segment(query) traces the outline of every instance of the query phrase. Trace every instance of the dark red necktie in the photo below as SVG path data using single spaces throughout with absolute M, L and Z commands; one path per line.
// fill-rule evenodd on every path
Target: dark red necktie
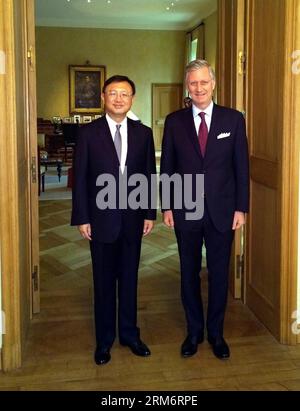
M 201 122 L 198 133 L 198 137 L 201 151 L 203 158 L 205 154 L 205 153 L 208 135 L 208 130 L 207 125 L 205 121 L 205 112 L 200 112 L 199 115 L 201 118 Z

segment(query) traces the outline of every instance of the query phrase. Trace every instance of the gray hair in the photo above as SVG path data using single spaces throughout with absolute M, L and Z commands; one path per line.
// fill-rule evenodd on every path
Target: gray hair
M 203 68 L 206 67 L 208 68 L 211 79 L 215 81 L 216 80 L 214 71 L 210 64 L 205 60 L 197 59 L 192 61 L 186 66 L 185 73 L 186 77 L 185 78 L 187 79 L 188 74 L 192 71 L 198 70 Z

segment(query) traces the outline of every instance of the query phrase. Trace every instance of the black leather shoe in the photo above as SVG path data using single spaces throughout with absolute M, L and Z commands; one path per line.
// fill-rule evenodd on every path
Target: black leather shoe
M 223 337 L 215 339 L 209 338 L 208 339 L 209 343 L 211 344 L 214 355 L 219 359 L 228 359 L 230 356 L 230 352 L 229 347 Z
M 189 357 L 194 355 L 195 354 L 196 354 L 198 348 L 198 344 L 202 343 L 203 341 L 203 336 L 199 337 L 200 338 L 195 337 L 187 336 L 181 347 L 181 355 L 184 357 Z
M 151 353 L 148 347 L 147 347 L 140 339 L 130 343 L 121 342 L 120 340 L 120 344 L 124 346 L 128 346 L 131 350 L 134 355 L 145 357 L 151 355 Z
M 109 349 L 105 348 L 97 347 L 95 353 L 94 357 L 96 365 L 103 365 L 109 362 L 111 358 L 110 351 Z

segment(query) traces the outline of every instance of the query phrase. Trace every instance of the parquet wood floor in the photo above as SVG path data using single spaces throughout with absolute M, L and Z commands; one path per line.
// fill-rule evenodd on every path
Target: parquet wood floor
M 300 346 L 290 346 L 280 345 L 243 304 L 229 297 L 225 328 L 225 336 L 231 348 L 231 358 L 224 362 L 215 358 L 207 342 L 203 342 L 194 358 L 182 359 L 179 354 L 180 346 L 185 336 L 185 321 L 180 299 L 180 281 L 177 248 L 173 232 L 158 222 L 152 235 L 144 240 L 139 276 L 139 292 L 138 315 L 142 339 L 151 347 L 152 355 L 148 358 L 135 357 L 126 347 L 121 347 L 117 339 L 111 351 L 112 361 L 104 366 L 96 366 L 93 361 L 94 343 L 91 264 L 88 243 L 81 239 L 75 228 L 69 226 L 71 206 L 71 201 L 44 201 L 40 203 L 41 295 L 41 313 L 35 316 L 30 327 L 27 346 L 23 356 L 23 366 L 19 370 L 0 375 L 0 390 L 205 390 L 300 390 Z M 206 303 L 206 280 L 203 274 L 203 296 Z

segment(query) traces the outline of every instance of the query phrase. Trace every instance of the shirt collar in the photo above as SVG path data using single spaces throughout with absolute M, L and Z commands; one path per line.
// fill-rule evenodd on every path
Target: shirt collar
M 114 120 L 106 113 L 106 119 L 109 125 L 113 127 L 114 127 L 118 124 L 119 124 L 123 126 L 127 126 L 127 117 L 125 117 L 121 123 L 118 123 Z
M 214 103 L 212 100 L 211 103 L 207 106 L 205 110 L 202 110 L 197 107 L 193 104 L 192 103 L 193 117 L 197 117 L 198 116 L 200 112 L 206 112 L 204 113 L 210 117 L 212 116 L 213 107 Z

